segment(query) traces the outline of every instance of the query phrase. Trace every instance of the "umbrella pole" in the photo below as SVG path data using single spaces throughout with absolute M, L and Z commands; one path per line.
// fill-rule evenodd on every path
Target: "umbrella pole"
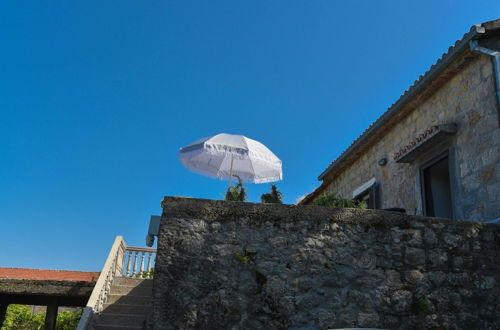
M 233 164 L 234 157 L 232 154 L 231 159 L 230 172 L 229 177 L 228 188 L 228 190 L 231 185 L 232 178 L 233 174 L 232 176 Z

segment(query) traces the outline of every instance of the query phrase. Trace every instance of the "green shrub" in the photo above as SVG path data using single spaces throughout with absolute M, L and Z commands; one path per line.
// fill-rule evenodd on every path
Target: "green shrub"
M 56 326 L 57 330 L 75 330 L 77 327 L 80 319 L 83 312 L 82 308 L 77 309 L 79 310 L 73 312 L 71 311 L 66 311 L 58 313 Z
M 326 206 L 330 207 L 343 208 L 353 208 L 366 209 L 367 207 L 366 203 L 362 201 L 353 200 L 351 199 L 347 199 L 330 194 L 323 194 L 314 200 L 313 205 Z
M 275 185 L 271 185 L 271 191 L 270 193 L 262 194 L 261 197 L 261 202 L 264 203 L 275 203 L 282 204 L 282 194 L 277 188 Z
M 28 305 L 20 305 L 12 304 L 8 307 L 3 325 L 1 329 L 4 330 L 42 330 L 44 327 L 46 313 L 44 312 L 32 314 Z M 57 317 L 56 326 L 56 330 L 74 330 L 76 329 L 82 314 L 83 309 L 79 308 L 76 312 L 66 311 L 58 313 Z
M 3 325 L 2 330 L 24 330 L 43 329 L 45 316 L 45 313 L 32 314 L 28 306 L 24 305 L 19 305 L 13 304 L 8 307 Z
M 225 200 L 230 201 L 245 201 L 247 197 L 246 190 L 243 186 L 243 183 L 240 177 L 236 175 L 233 175 L 237 178 L 238 182 L 235 186 L 229 186 L 227 191 L 226 193 Z
M 235 257 L 245 265 L 246 265 L 250 262 L 255 262 L 254 257 L 256 253 L 246 249 L 245 247 L 241 253 L 237 252 L 235 253 Z

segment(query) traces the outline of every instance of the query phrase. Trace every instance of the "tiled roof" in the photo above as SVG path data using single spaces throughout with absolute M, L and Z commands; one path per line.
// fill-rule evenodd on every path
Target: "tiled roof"
M 320 181 L 327 175 L 333 165 L 341 159 L 348 153 L 370 132 L 382 121 L 406 100 L 409 95 L 414 93 L 417 88 L 424 83 L 426 78 L 431 74 L 429 73 L 436 71 L 436 68 L 443 65 L 447 61 L 451 60 L 452 55 L 455 55 L 458 46 L 464 44 L 464 40 L 468 42 L 474 36 L 478 33 L 485 32 L 480 26 L 472 26 L 470 32 L 465 34 L 461 39 L 457 40 L 453 46 L 449 47 L 447 51 L 438 59 L 436 63 L 432 65 L 428 71 L 418 77 L 408 89 L 400 96 L 398 100 L 394 103 L 378 118 L 366 129 L 363 132 L 360 136 L 353 141 L 349 147 L 342 152 L 340 156 L 332 162 L 328 168 L 322 172 L 318 178 Z
M 34 269 L 22 268 L 10 268 L 0 267 L 0 278 L 15 279 L 47 280 L 81 281 L 88 282 L 96 282 L 99 276 L 100 272 L 89 272 L 77 271 L 57 270 Z
M 417 94 L 423 90 L 428 84 L 432 80 L 438 75 L 455 59 L 456 55 L 465 49 L 468 49 L 470 41 L 479 37 L 489 30 L 497 30 L 500 26 L 500 19 L 472 26 L 469 32 L 465 34 L 439 58 L 435 64 L 430 67 L 428 71 L 423 74 L 400 96 L 398 100 L 394 103 L 376 120 L 356 139 L 319 175 L 318 180 L 323 180 L 357 148 L 360 144 L 377 131 L 377 129 L 394 116 L 402 108 Z M 307 203 L 319 193 L 325 186 L 325 181 L 320 186 L 302 200 L 301 204 Z

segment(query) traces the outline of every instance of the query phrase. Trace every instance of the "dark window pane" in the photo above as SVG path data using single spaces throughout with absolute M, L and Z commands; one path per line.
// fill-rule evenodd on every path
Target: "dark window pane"
M 450 185 L 450 180 L 448 162 L 448 157 L 446 157 L 431 165 L 423 170 L 425 199 L 425 210 L 426 215 L 431 216 L 448 218 L 452 218 L 451 190 Z

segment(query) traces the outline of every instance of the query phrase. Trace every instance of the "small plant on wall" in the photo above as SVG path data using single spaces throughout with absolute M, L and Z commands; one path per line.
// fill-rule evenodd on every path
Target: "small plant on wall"
M 353 208 L 366 209 L 367 207 L 366 203 L 362 201 L 353 200 L 335 196 L 336 195 L 330 194 L 323 194 L 314 200 L 313 204 L 315 205 L 332 207 L 341 208 Z
M 245 201 L 247 197 L 246 190 L 243 185 L 243 183 L 240 177 L 236 175 L 233 175 L 237 178 L 238 182 L 237 184 L 233 186 L 233 185 L 229 186 L 227 191 L 226 193 L 225 200 L 230 201 Z
M 240 252 L 236 252 L 235 255 L 235 257 L 245 265 L 246 265 L 250 262 L 255 262 L 254 257 L 256 253 L 250 251 L 245 248 L 240 254 Z
M 264 203 L 273 203 L 282 204 L 282 193 L 277 189 L 276 185 L 271 185 L 271 191 L 270 193 L 266 193 L 261 195 L 261 202 Z

